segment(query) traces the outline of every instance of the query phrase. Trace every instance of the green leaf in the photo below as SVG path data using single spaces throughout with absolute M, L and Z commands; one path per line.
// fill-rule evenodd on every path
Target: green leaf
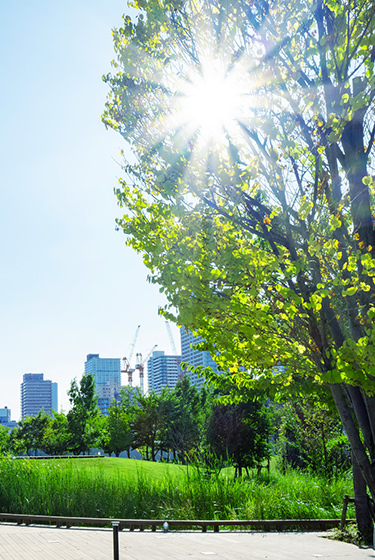
M 352 296 L 357 292 L 358 288 L 357 286 L 351 286 L 351 287 L 343 291 L 343 295 L 344 297 L 348 296 Z

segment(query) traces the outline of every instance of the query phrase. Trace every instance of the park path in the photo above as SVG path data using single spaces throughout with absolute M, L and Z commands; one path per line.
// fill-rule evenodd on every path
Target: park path
M 353 545 L 338 542 L 323 538 L 321 533 L 266 533 L 230 532 L 212 533 L 190 532 L 134 532 L 124 531 L 119 533 L 119 560 L 205 560 L 271 560 L 356 560 L 375 559 L 375 551 L 371 548 L 359 548 Z M 113 560 L 113 538 L 112 529 L 100 529 L 64 528 L 33 526 L 20 526 L 3 522 L 0 526 L 0 560 Z

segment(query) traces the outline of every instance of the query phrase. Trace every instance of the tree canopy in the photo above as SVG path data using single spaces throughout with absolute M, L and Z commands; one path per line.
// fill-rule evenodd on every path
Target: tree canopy
M 271 426 L 270 417 L 264 404 L 258 400 L 249 400 L 245 402 L 234 404 L 219 404 L 213 407 L 208 425 L 207 436 L 209 447 L 217 457 L 224 461 L 230 461 L 235 467 L 237 475 L 241 476 L 243 468 L 247 469 L 260 466 L 265 459 L 269 459 L 271 450 L 269 441 L 271 434 Z
M 206 348 L 215 354 L 218 363 L 238 385 L 265 387 L 274 392 L 329 388 L 349 438 L 352 451 L 374 499 L 375 495 L 375 409 L 374 405 L 375 373 L 375 298 L 374 180 L 375 2 L 362 0 L 300 0 L 296 2 L 256 0 L 137 0 L 129 5 L 138 10 L 133 20 L 126 14 L 122 28 L 113 30 L 116 58 L 113 73 L 103 77 L 111 89 L 102 121 L 120 133 L 128 144 L 120 185 L 115 192 L 125 215 L 117 221 L 127 236 L 127 243 L 143 254 L 152 282 L 159 284 L 169 300 L 164 314 L 203 336 Z

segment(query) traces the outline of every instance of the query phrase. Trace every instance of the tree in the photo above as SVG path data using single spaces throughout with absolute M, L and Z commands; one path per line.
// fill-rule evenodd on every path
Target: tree
M 75 379 L 71 382 L 71 386 L 68 393 L 71 408 L 67 414 L 69 439 L 68 448 L 75 454 L 86 453 L 94 444 L 100 433 L 99 424 L 98 426 L 99 410 L 97 404 L 97 399 L 94 380 L 92 374 L 82 376 L 79 386 Z
M 61 455 L 67 452 L 68 444 L 69 440 L 67 415 L 62 412 L 58 413 L 54 411 L 53 417 L 49 417 L 49 421 L 46 423 L 43 434 L 41 445 L 41 450 L 50 455 Z
M 167 419 L 167 436 L 168 446 L 172 451 L 175 461 L 177 458 L 183 463 L 187 461 L 189 452 L 200 447 L 202 440 L 204 436 L 205 424 L 208 414 L 206 404 L 207 396 L 205 390 L 199 391 L 196 386 L 190 383 L 190 377 L 185 374 L 182 378 L 178 380 L 175 387 L 170 393 L 170 403 L 172 404 Z
M 29 416 L 21 420 L 17 429 L 14 434 L 14 438 L 18 440 L 19 443 L 15 447 L 27 449 L 25 450 L 28 456 L 33 449 L 36 456 L 38 449 L 43 449 L 43 440 L 45 431 L 51 419 L 50 415 L 41 410 L 36 416 Z
M 179 460 L 185 462 L 187 454 L 195 444 L 199 433 L 197 414 L 197 405 L 199 401 L 199 394 L 197 388 L 191 386 L 188 376 L 184 376 L 183 379 L 179 379 L 174 389 L 165 388 L 161 394 L 159 402 L 161 412 L 164 418 L 164 426 L 162 431 L 160 444 L 161 450 L 166 452 L 167 456 L 171 453 L 175 462 Z
M 17 426 L 12 429 L 12 430 L 10 434 L 9 443 L 9 450 L 12 454 L 16 455 L 20 455 L 27 451 L 24 440 L 19 437 L 19 432 L 20 428 Z
M 120 391 L 118 405 L 125 411 L 130 413 L 136 401 L 138 392 L 138 388 L 130 386 L 123 386 Z
M 9 452 L 10 448 L 10 434 L 9 430 L 6 426 L 0 425 L 0 455 L 2 455 Z
M 271 427 L 266 408 L 260 401 L 249 399 L 245 402 L 234 404 L 217 404 L 212 409 L 207 434 L 207 440 L 211 451 L 224 462 L 228 461 L 235 466 L 235 476 L 242 476 L 242 468 L 246 469 L 261 465 L 262 461 L 270 458 L 270 448 L 269 441 L 271 433 Z
M 151 461 L 156 461 L 156 456 L 160 448 L 161 435 L 165 422 L 165 418 L 161 410 L 158 396 L 153 392 L 148 395 L 143 395 L 138 391 L 137 398 L 137 403 L 134 407 L 132 418 L 132 422 L 133 444 L 135 448 L 145 448 L 146 452 L 146 459 L 149 460 L 149 452 Z
M 105 418 L 105 424 L 102 436 L 101 445 L 106 453 L 112 454 L 113 452 L 117 458 L 120 454 L 120 453 L 126 450 L 130 458 L 130 449 L 133 444 L 133 437 L 130 426 L 130 414 L 117 405 L 113 405 L 108 410 L 108 417 Z
M 296 2 L 274 1 L 213 0 L 209 2 L 146 0 L 133 6 L 142 9 L 133 21 L 126 15 L 123 27 L 113 32 L 116 52 L 115 73 L 104 77 L 111 89 L 103 118 L 105 125 L 119 131 L 133 150 L 116 195 L 126 213 L 118 222 L 131 246 L 142 253 L 152 281 L 159 284 L 168 298 L 165 315 L 201 335 L 219 363 L 240 386 L 268 388 L 275 393 L 330 390 L 351 445 L 354 461 L 371 495 L 375 500 L 375 341 L 374 316 L 375 237 L 373 221 L 375 185 L 373 177 L 375 72 L 375 2 L 354 0 L 300 0 Z M 187 119 L 187 108 L 195 98 L 190 94 L 214 75 L 217 95 L 236 83 L 236 106 L 233 96 L 212 113 L 213 95 L 204 116 Z M 368 537 L 372 531 L 364 492 L 356 503 L 359 527 Z
M 300 400 L 284 404 L 280 409 L 281 422 L 278 442 L 284 463 L 294 468 L 305 469 L 328 476 L 332 476 L 350 468 L 350 451 L 347 438 L 337 417 L 324 403 L 320 403 L 316 400 L 300 399 Z

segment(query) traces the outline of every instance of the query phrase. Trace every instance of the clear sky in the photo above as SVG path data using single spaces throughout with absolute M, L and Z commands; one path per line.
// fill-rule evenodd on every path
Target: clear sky
M 62 2 L 47 0 L 5 0 L 0 3 L 0 62 L 1 80 L 0 191 L 1 264 L 0 273 L 0 407 L 12 408 L 12 420 L 20 420 L 20 385 L 24 373 L 41 373 L 59 385 L 59 408 L 68 409 L 67 391 L 73 378 L 81 378 L 87 353 L 99 353 L 101 357 L 122 357 L 128 355 L 137 327 L 141 325 L 135 351 L 146 356 L 154 345 L 168 353 L 172 351 L 164 319 L 158 316 L 158 308 L 164 301 L 157 288 L 146 281 L 147 271 L 140 257 L 124 245 L 124 234 L 115 231 L 115 217 L 121 215 L 113 191 L 121 174 L 119 151 L 124 145 L 121 136 L 106 130 L 100 119 L 108 90 L 100 77 L 110 70 L 110 62 L 114 57 L 111 29 L 121 25 L 121 15 L 127 11 L 126 2 L 121 0 L 66 0 Z M 178 351 L 180 346 L 178 329 L 171 327 Z

